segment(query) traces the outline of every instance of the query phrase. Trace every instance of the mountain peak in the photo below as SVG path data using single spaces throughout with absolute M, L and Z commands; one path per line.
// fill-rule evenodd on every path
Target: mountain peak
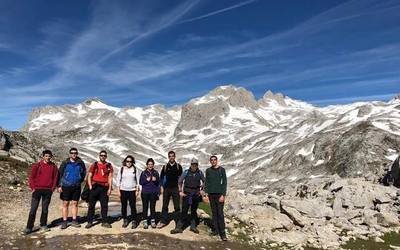
M 205 96 L 199 99 L 199 101 L 211 100 L 220 99 L 225 100 L 231 105 L 235 107 L 247 107 L 256 108 L 257 106 L 257 102 L 253 94 L 249 91 L 242 87 L 237 87 L 233 85 L 224 85 L 226 86 L 221 86 L 216 88 L 211 91 Z
M 275 94 L 270 90 L 268 90 L 264 95 L 260 101 L 261 104 L 267 104 L 272 101 L 274 101 L 278 103 L 280 105 L 286 107 L 287 105 L 287 103 L 285 101 L 285 97 L 283 94 L 279 93 Z
M 89 98 L 84 101 L 84 104 L 89 105 L 91 105 L 93 103 L 101 103 L 106 105 L 106 103 L 104 101 L 97 97 L 93 97 Z
M 90 98 L 85 101 L 84 104 L 88 107 L 92 109 L 105 109 L 113 111 L 118 112 L 122 109 L 114 107 L 108 105 L 99 98 L 95 97 L 94 98 Z

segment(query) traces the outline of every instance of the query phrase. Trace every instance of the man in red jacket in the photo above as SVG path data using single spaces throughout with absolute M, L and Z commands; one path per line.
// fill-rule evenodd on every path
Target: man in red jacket
M 36 214 L 39 204 L 39 203 L 42 198 L 42 209 L 40 221 L 40 226 L 43 231 L 47 231 L 51 230 L 47 227 L 48 209 L 51 199 L 52 194 L 55 189 L 57 185 L 58 173 L 58 169 L 56 165 L 51 161 L 52 156 L 52 152 L 49 150 L 44 150 L 42 154 L 42 160 L 32 165 L 32 169 L 29 178 L 29 185 L 32 191 L 31 209 L 30 210 L 28 219 L 27 226 L 24 232 L 27 234 L 31 233 L 34 225 Z

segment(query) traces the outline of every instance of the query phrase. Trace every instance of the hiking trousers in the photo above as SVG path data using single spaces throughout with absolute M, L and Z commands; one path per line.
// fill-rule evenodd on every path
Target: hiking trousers
M 40 220 L 40 226 L 45 226 L 47 225 L 48 213 L 48 208 L 51 200 L 52 192 L 51 190 L 39 189 L 40 190 L 36 190 L 32 193 L 31 208 L 29 214 L 27 225 L 27 229 L 32 229 L 34 225 L 37 210 L 41 199 L 42 199 L 42 208 Z
M 87 216 L 88 223 L 93 223 L 93 220 L 95 212 L 95 206 L 97 201 L 100 201 L 101 209 L 101 213 L 102 221 L 104 222 L 108 222 L 107 220 L 108 206 L 108 202 L 109 198 L 107 194 L 108 188 L 108 187 L 102 185 L 96 184 L 95 184 L 92 188 L 89 193 L 88 215 Z
M 131 211 L 131 215 L 134 221 L 135 220 L 136 221 L 137 214 L 136 207 L 136 191 L 128 191 L 120 190 L 121 198 L 120 197 L 121 203 L 121 211 L 122 217 L 123 219 L 127 219 L 127 209 L 128 201 Z
M 197 227 L 198 219 L 197 211 L 199 203 L 201 200 L 201 196 L 198 194 L 194 194 L 186 193 L 185 192 L 186 196 L 182 198 L 182 208 L 181 219 L 178 227 L 182 229 L 185 224 L 186 223 L 190 222 L 190 226 L 193 228 Z M 190 216 L 188 215 L 189 207 L 191 211 Z
M 219 202 L 219 198 L 220 198 L 222 194 L 210 194 L 208 195 L 209 197 L 210 205 L 212 212 L 212 220 L 214 228 L 214 230 L 218 233 L 220 237 L 226 237 L 225 228 L 224 214 L 223 210 L 224 206 L 224 203 Z
M 143 219 L 148 221 L 150 219 L 155 219 L 156 213 L 155 209 L 156 205 L 156 202 L 158 197 L 158 193 L 141 193 L 142 204 L 143 210 L 142 215 Z M 150 205 L 150 218 L 148 215 L 148 211 Z
M 174 187 L 172 188 L 165 188 L 163 194 L 163 198 L 162 215 L 161 222 L 165 224 L 169 223 L 168 216 L 168 208 L 169 202 L 172 196 L 174 208 L 173 219 L 177 224 L 178 220 L 180 211 L 180 200 L 179 191 L 178 187 Z

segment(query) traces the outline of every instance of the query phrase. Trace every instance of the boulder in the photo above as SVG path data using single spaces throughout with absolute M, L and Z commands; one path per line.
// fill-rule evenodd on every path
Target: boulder
M 286 208 L 288 207 L 296 209 L 301 215 L 312 218 L 326 218 L 331 219 L 334 215 L 332 208 L 328 207 L 324 202 L 318 199 L 296 200 L 292 199 L 294 200 L 282 200 L 281 202 L 281 206 Z
M 260 228 L 263 228 L 268 231 L 282 230 L 291 230 L 294 226 L 292 220 L 286 215 L 281 213 L 276 209 L 269 206 L 254 206 L 246 212 L 251 216 L 252 220 L 249 220 L 255 225 Z
M 303 227 L 306 225 L 310 224 L 310 221 L 308 220 L 304 217 L 295 209 L 291 207 L 282 206 L 282 212 L 285 214 L 292 220 L 294 224 L 298 226 Z
M 316 230 L 318 237 L 318 241 L 320 242 L 320 246 L 324 249 L 333 248 L 338 248 L 340 245 L 339 240 L 339 236 L 334 232 L 334 228 L 332 225 L 328 225 L 330 226 L 318 227 Z

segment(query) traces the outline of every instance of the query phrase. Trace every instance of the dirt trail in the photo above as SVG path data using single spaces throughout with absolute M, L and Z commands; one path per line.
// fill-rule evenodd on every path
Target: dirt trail
M 23 188 L 19 191 L 14 189 L 5 190 L 2 186 L 3 192 L 8 192 L 8 196 L 0 199 L 0 213 L 8 215 L 0 219 L 0 228 L 4 234 L 1 237 L 2 243 L 0 249 L 32 249 L 37 248 L 52 249 L 56 248 L 65 249 L 73 249 L 77 247 L 82 247 L 88 249 L 152 249 L 156 248 L 167 249 L 226 249 L 243 249 L 243 247 L 237 248 L 239 245 L 232 242 L 226 243 L 222 242 L 216 237 L 209 236 L 207 227 L 202 222 L 199 226 L 200 234 L 195 234 L 186 228 L 182 234 L 171 235 L 169 231 L 175 227 L 174 221 L 162 229 L 144 229 L 142 223 L 136 229 L 126 228 L 122 228 L 122 220 L 119 219 L 120 213 L 120 207 L 118 199 L 114 194 L 111 198 L 109 205 L 109 215 L 113 218 L 112 229 L 104 228 L 99 224 L 95 224 L 91 229 L 84 229 L 87 210 L 87 203 L 81 202 L 79 206 L 79 215 L 82 222 L 82 227 L 76 228 L 69 226 L 66 230 L 61 230 L 59 224 L 61 221 L 61 212 L 62 204 L 58 193 L 53 194 L 51 203 L 49 209 L 49 216 L 48 221 L 52 231 L 46 232 L 37 231 L 27 236 L 23 236 L 21 233 L 25 226 L 30 206 L 30 193 Z M 158 202 L 157 200 L 156 210 L 159 214 L 161 210 L 162 196 Z M 137 205 L 138 214 L 142 212 L 141 200 L 138 200 Z M 39 225 L 40 211 L 39 207 L 36 218 L 35 225 Z M 169 211 L 173 210 L 171 200 Z M 99 214 L 98 208 L 95 214 Z

